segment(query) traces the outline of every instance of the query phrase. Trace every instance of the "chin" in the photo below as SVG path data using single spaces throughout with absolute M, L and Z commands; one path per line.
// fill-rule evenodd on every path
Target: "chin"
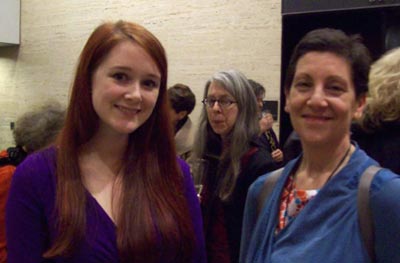
M 303 138 L 302 141 L 307 144 L 314 145 L 319 145 L 324 144 L 328 141 L 325 137 L 315 136 L 314 137 L 310 136 L 307 136 Z
M 115 129 L 118 133 L 122 134 L 126 134 L 127 135 L 132 133 L 136 131 L 141 125 L 126 125 L 128 126 L 124 126 L 116 127 Z
M 224 136 L 225 134 L 225 132 L 218 129 L 213 129 L 215 133 L 221 136 Z

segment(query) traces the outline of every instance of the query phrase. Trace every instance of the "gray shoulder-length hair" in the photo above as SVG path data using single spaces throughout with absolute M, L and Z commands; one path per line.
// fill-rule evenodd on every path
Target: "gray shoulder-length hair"
M 13 135 L 16 146 L 23 147 L 28 154 L 41 149 L 52 143 L 54 143 L 58 134 L 62 128 L 64 123 L 66 111 L 64 106 L 63 106 L 57 101 L 50 100 L 41 105 L 36 107 L 20 116 L 17 120 L 13 131 Z
M 245 75 L 236 70 L 229 70 L 216 73 L 206 82 L 203 98 L 207 97 L 209 87 L 213 81 L 224 87 L 233 97 L 237 103 L 238 111 L 237 119 L 233 128 L 228 137 L 228 143 L 225 148 L 220 159 L 219 175 L 221 179 L 218 189 L 218 196 L 223 200 L 228 200 L 234 190 L 240 171 L 241 158 L 250 149 L 250 141 L 259 135 L 259 127 L 257 114 L 258 108 L 256 98 L 253 90 Z M 208 116 L 206 110 L 206 106 L 203 105 L 194 147 L 194 158 L 203 158 L 207 151 L 207 141 L 210 137 L 210 133 L 214 133 L 213 135 L 218 137 L 211 129 L 207 128 L 209 124 Z

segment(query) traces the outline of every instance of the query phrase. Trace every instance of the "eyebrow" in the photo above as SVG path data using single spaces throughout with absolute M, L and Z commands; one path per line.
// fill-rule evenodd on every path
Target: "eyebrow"
M 217 97 L 219 96 L 212 95 L 208 95 L 207 98 L 219 99 L 230 99 L 234 100 L 234 98 L 232 96 L 228 95 L 224 95 Z
M 330 76 L 326 79 L 329 81 L 334 81 L 339 82 L 343 84 L 346 84 L 347 86 L 347 80 L 341 77 L 342 76 L 332 75 L 334 76 Z
M 133 71 L 132 68 L 124 66 L 114 66 L 110 68 L 113 70 L 117 70 L 128 71 L 132 72 Z M 157 74 L 150 73 L 145 75 L 147 76 L 146 77 L 154 78 L 157 79 L 161 79 L 161 76 Z
M 331 75 L 324 79 L 330 81 L 337 81 L 345 83 L 347 83 L 346 79 L 338 75 Z M 313 80 L 313 79 L 309 74 L 305 73 L 301 73 L 299 74 L 294 76 L 293 81 L 293 82 L 298 80 L 301 79 L 309 80 Z
M 301 72 L 296 74 L 294 74 L 294 78 L 301 78 L 299 77 L 305 78 L 303 77 L 311 78 L 310 74 L 306 72 Z

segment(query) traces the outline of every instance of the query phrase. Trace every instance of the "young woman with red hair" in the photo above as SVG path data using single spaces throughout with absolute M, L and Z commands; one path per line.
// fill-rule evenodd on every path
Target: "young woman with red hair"
M 166 93 L 167 75 L 167 61 L 164 49 L 158 39 L 142 26 L 128 22 L 120 21 L 116 23 L 105 23 L 96 28 L 89 38 L 81 54 L 74 81 L 65 125 L 56 146 L 31 156 L 17 168 L 12 184 L 7 205 L 8 262 L 205 262 L 204 242 L 202 234 L 200 209 L 187 164 L 176 158 L 173 135 L 169 122 Z

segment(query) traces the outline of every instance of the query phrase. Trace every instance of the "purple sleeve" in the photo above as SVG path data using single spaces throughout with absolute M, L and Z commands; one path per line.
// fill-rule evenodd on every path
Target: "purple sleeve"
M 40 167 L 40 160 L 30 157 L 18 166 L 12 180 L 6 210 L 6 229 L 7 239 L 8 263 L 18 263 L 22 262 L 27 263 L 42 262 L 46 262 L 41 255 L 47 249 L 48 243 L 48 235 L 44 210 L 41 200 L 41 187 L 37 187 L 43 183 L 39 175 L 42 169 Z
M 197 246 L 195 247 L 193 263 L 205 263 L 206 261 L 205 243 L 204 240 L 203 227 L 202 216 L 200 208 L 199 200 L 196 193 L 190 172 L 189 166 L 182 160 L 178 159 L 181 168 L 184 176 L 184 184 L 186 192 L 185 192 L 188 203 L 189 209 L 191 215 L 195 233 L 197 240 Z

